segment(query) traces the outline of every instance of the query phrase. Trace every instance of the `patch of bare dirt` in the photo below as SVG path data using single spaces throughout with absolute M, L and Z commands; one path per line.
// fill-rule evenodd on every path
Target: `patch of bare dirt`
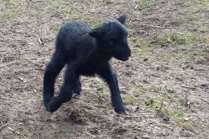
M 171 1 L 161 0 L 140 0 L 133 1 L 111 0 L 104 1 L 84 0 L 80 1 L 76 0 L 71 1 L 63 0 L 56 1 L 50 0 L 12 0 L 10 1 L 0 0 L 0 138 L 5 139 L 11 139 L 15 138 L 26 139 L 30 138 L 51 139 L 57 138 L 92 139 L 140 139 L 163 138 L 207 138 L 209 134 L 209 70 L 208 23 L 208 7 L 203 6 L 209 4 L 208 1 L 197 1 L 185 2 L 178 0 Z M 80 19 L 85 21 L 93 26 L 109 18 L 115 18 L 122 13 L 125 13 L 129 15 L 128 27 L 130 31 L 130 42 L 133 54 L 132 58 L 127 62 L 122 62 L 113 60 L 114 67 L 117 71 L 122 95 L 127 108 L 127 115 L 119 115 L 114 112 L 110 104 L 109 91 L 103 82 L 98 78 L 82 78 L 82 95 L 65 104 L 56 112 L 52 114 L 47 112 L 43 106 L 42 99 L 42 80 L 45 67 L 54 49 L 54 44 L 55 36 L 59 28 L 63 22 Z M 175 32 L 183 32 L 187 31 L 192 32 L 192 37 L 197 34 L 205 37 L 190 45 L 190 38 L 186 39 L 185 44 L 172 44 L 169 39 L 165 41 L 170 44 L 167 46 L 144 46 L 158 35 L 166 31 Z M 63 72 L 57 82 L 56 91 L 61 86 Z

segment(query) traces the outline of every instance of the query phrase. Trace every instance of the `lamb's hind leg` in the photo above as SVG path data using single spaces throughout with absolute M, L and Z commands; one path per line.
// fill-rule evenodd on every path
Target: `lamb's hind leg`
M 44 76 L 43 87 L 43 99 L 45 107 L 47 108 L 50 101 L 53 98 L 54 94 L 54 86 L 56 78 L 59 73 L 64 66 L 65 64 L 65 60 L 64 56 L 60 52 L 56 50 L 52 57 L 51 61 L 49 63 L 46 68 Z
M 65 73 L 64 82 L 61 88 L 60 93 L 57 97 L 53 97 L 53 98 L 50 102 L 48 106 L 48 110 L 51 112 L 53 112 L 57 110 L 62 104 L 68 101 L 72 98 L 73 93 L 73 89 L 74 91 L 76 86 L 76 81 L 77 81 L 79 77 L 77 73 L 75 71 L 72 65 L 68 65 Z

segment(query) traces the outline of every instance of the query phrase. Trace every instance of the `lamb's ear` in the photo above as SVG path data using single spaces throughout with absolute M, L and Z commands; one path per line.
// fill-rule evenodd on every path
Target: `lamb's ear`
M 118 18 L 117 19 L 120 23 L 125 24 L 127 17 L 126 15 L 123 15 Z
M 101 37 L 102 33 L 102 32 L 101 28 L 96 28 L 92 30 L 89 34 L 91 36 L 95 38 L 97 38 Z

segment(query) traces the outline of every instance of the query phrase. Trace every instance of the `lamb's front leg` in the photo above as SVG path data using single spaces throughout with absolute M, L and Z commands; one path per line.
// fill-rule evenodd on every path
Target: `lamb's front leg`
M 114 108 L 115 112 L 120 113 L 125 113 L 125 109 L 123 103 L 120 93 L 119 87 L 118 84 L 117 75 L 113 72 L 110 64 L 108 63 L 107 63 L 101 67 L 98 72 L 99 76 L 103 78 L 107 83 L 110 89 L 111 95 L 111 101 Z
M 81 85 L 80 78 L 78 78 L 76 82 L 76 86 L 74 88 L 73 93 L 73 97 L 76 98 L 78 96 L 80 96 L 81 89 Z

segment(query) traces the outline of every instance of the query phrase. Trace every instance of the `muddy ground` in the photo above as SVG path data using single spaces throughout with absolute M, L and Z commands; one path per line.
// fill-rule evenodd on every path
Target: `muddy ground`
M 69 138 L 76 139 L 143 139 L 164 138 L 168 139 L 183 138 L 205 139 L 209 137 L 209 18 L 209 0 L 203 0 L 131 0 L 32 0 L 0 0 L 0 139 L 52 139 L 56 138 L 65 139 Z M 124 13 L 127 14 L 129 18 L 127 25 L 129 30 L 129 40 L 132 51 L 132 58 L 126 62 L 121 62 L 116 60 L 112 60 L 113 65 L 117 72 L 122 95 L 127 109 L 127 115 L 119 115 L 114 112 L 110 104 L 109 91 L 105 84 L 98 78 L 90 78 L 82 77 L 82 95 L 65 104 L 56 112 L 52 114 L 47 112 L 43 106 L 42 99 L 42 80 L 45 67 L 53 52 L 54 48 L 55 35 L 62 24 L 69 21 L 76 20 L 82 20 L 88 23 L 93 27 L 108 19 L 114 18 Z M 57 82 L 56 89 L 58 91 L 63 80 L 61 73 Z

